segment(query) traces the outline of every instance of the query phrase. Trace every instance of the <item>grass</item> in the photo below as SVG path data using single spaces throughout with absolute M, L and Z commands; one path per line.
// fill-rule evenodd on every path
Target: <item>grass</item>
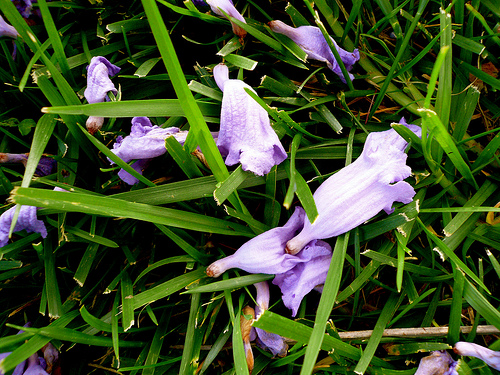
M 398 125 L 394 129 L 411 142 L 408 161 L 414 174 L 408 180 L 417 192 L 413 203 L 398 206 L 392 215 L 381 214 L 347 234 L 326 240 L 336 249 L 323 292 L 307 294 L 294 320 L 280 299 L 279 289 L 271 284 L 271 306 L 254 325 L 289 338 L 289 354 L 278 359 L 254 346 L 255 374 L 367 373 L 372 374 L 413 374 L 421 357 L 432 350 L 449 349 L 458 340 L 473 341 L 500 351 L 499 333 L 482 330 L 488 324 L 500 330 L 499 265 L 500 229 L 490 216 L 498 215 L 500 117 L 498 68 L 500 7 L 493 1 L 455 1 L 448 5 L 437 1 L 316 1 L 234 2 L 248 23 L 232 20 L 249 33 L 243 40 L 232 35 L 229 21 L 212 13 L 208 7 L 180 1 L 149 0 L 120 2 L 40 1 L 34 7 L 41 12 L 24 21 L 10 0 L 0 0 L 3 16 L 21 35 L 16 41 L 0 38 L 0 152 L 31 153 L 27 165 L 0 164 L 0 187 L 6 209 L 15 204 L 34 205 L 49 231 L 47 238 L 15 231 L 9 244 L 0 249 L 0 352 L 13 351 L 0 365 L 6 372 L 50 341 L 60 349 L 60 367 L 65 374 L 100 373 L 147 374 L 239 374 L 248 373 L 239 324 L 242 307 L 255 302 L 253 283 L 273 278 L 232 269 L 216 280 L 205 277 L 204 268 L 216 259 L 228 255 L 256 234 L 283 224 L 298 204 L 314 219 L 318 211 L 311 195 L 323 180 L 358 157 L 368 132 L 385 130 L 402 118 L 423 128 L 422 140 Z M 290 158 L 262 178 L 225 164 L 210 132 L 218 130 L 221 96 L 211 69 L 224 60 L 234 76 L 242 79 L 256 90 Z M 266 23 L 275 18 L 294 25 L 315 25 L 349 51 L 358 47 L 362 57 L 352 70 L 357 79 L 346 85 L 321 62 L 306 60 L 304 52 L 288 39 L 271 31 Z M 117 137 L 129 134 L 132 116 L 148 116 L 154 124 L 191 130 L 183 147 L 169 138 L 167 153 L 153 160 L 142 177 L 109 150 Z M 82 95 L 86 85 L 86 65 L 99 54 L 122 69 L 113 81 L 120 91 L 116 99 L 105 103 L 87 104 Z M 384 329 L 404 330 L 421 327 L 449 327 L 446 336 L 385 337 Z M 460 359 L 459 374 L 494 374 L 478 360 Z M 57 169 L 47 177 L 33 177 L 42 153 L 57 160 Z M 91 137 L 83 127 L 89 114 L 106 117 L 103 129 Z M 134 173 L 141 181 L 130 188 L 117 177 L 118 167 Z M 368 339 L 342 339 L 339 334 L 366 330 L 374 330 Z M 28 320 L 33 324 L 22 336 L 15 333 Z M 71 193 L 52 191 L 54 186 L 73 188 Z M 199 148 L 206 164 L 191 155 Z

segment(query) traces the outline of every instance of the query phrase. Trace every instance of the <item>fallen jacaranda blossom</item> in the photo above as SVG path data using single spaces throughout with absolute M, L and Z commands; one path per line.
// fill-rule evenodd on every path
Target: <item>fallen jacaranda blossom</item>
M 112 152 L 127 163 L 133 160 L 138 160 L 131 165 L 138 173 L 142 174 L 143 169 L 147 166 L 151 159 L 163 155 L 167 151 L 165 147 L 165 139 L 170 136 L 174 136 L 179 143 L 183 145 L 187 136 L 188 131 L 181 131 L 176 127 L 162 128 L 156 125 L 152 125 L 151 121 L 146 117 L 133 117 L 130 135 L 125 137 L 119 136 L 113 146 Z M 122 169 L 118 174 L 123 181 L 130 185 L 138 183 L 138 179 Z
M 213 71 L 216 83 L 223 92 L 223 96 L 220 123 L 220 128 L 217 145 L 222 155 L 226 157 L 225 164 L 231 166 L 241 162 L 243 170 L 252 172 L 257 175 L 261 176 L 268 173 L 272 167 L 279 164 L 286 159 L 287 155 L 276 133 L 271 127 L 269 117 L 265 109 L 260 106 L 245 90 L 245 88 L 255 92 L 250 86 L 238 79 L 229 79 L 229 70 L 225 64 L 218 64 Z
M 256 327 L 252 327 L 256 334 L 251 335 L 251 339 L 256 341 L 257 345 L 262 349 L 271 352 L 273 356 L 285 357 L 287 353 L 288 346 L 285 340 L 282 336 L 272 333 Z M 254 284 L 257 291 L 255 313 L 255 319 L 258 319 L 263 312 L 269 308 L 270 295 L 268 281 L 264 281 Z
M 332 256 L 332 250 L 329 244 L 320 240 L 313 240 L 300 252 L 296 256 L 300 258 L 306 258 L 306 262 L 299 263 L 289 270 L 283 273 L 277 274 L 273 280 L 272 283 L 280 287 L 282 294 L 282 299 L 285 306 L 292 310 L 292 316 L 295 317 L 303 297 L 309 293 L 310 291 L 318 286 L 323 285 L 326 279 Z
M 325 38 L 320 29 L 314 26 L 300 26 L 296 28 L 290 26 L 276 19 L 268 24 L 273 32 L 283 34 L 287 36 L 291 39 L 307 54 L 308 58 L 325 62 L 330 69 L 339 76 L 342 81 L 346 83 L 345 78 L 338 63 Z M 339 47 L 335 41 L 330 37 L 333 44 L 338 52 L 341 59 L 347 71 L 351 70 L 353 66 L 360 58 L 358 49 L 354 49 L 354 52 L 349 52 Z M 353 74 L 349 73 L 351 82 L 354 78 Z
M 28 233 L 35 232 L 40 233 L 44 239 L 47 235 L 47 230 L 43 221 L 37 219 L 37 207 L 22 205 L 14 229 L 14 233 L 25 229 Z M 16 205 L 3 213 L 0 217 L 0 248 L 8 244 L 10 228 L 16 207 Z
M 16 39 L 18 37 L 18 33 L 15 28 L 6 22 L 0 14 L 0 37 L 8 37 Z
M 99 103 L 108 100 L 107 93 L 111 92 L 116 95 L 117 93 L 117 89 L 109 77 L 116 75 L 122 69 L 117 66 L 109 62 L 105 57 L 100 56 L 96 56 L 91 59 L 91 63 L 87 68 L 87 87 L 83 93 L 89 104 Z M 102 127 L 104 120 L 102 117 L 91 116 L 87 119 L 86 126 L 90 134 L 93 134 Z
M 420 362 L 417 370 L 414 375 L 458 375 L 458 374 L 455 368 L 457 364 L 453 359 L 448 352 L 444 351 L 433 351 L 430 355 L 422 358 Z
M 56 164 L 56 160 L 50 157 L 42 156 L 39 161 L 39 162 L 35 171 L 35 175 L 40 177 L 45 176 L 51 174 L 53 169 Z M 26 168 L 26 165 L 29 155 L 28 153 L 21 154 L 5 153 L 0 153 L 0 163 L 22 163 Z
M 460 341 L 455 344 L 453 349 L 456 354 L 463 356 L 469 356 L 478 358 L 482 360 L 489 366 L 495 369 L 500 371 L 500 351 L 495 351 L 480 345 L 468 342 L 464 342 Z
M 284 226 L 271 229 L 251 239 L 244 244 L 233 254 L 214 262 L 208 266 L 206 272 L 208 276 L 215 277 L 219 276 L 227 270 L 233 268 L 238 268 L 250 273 L 278 274 L 288 271 L 298 263 L 309 261 L 305 256 L 303 258 L 285 253 L 285 245 L 295 234 L 302 227 L 305 215 L 305 211 L 300 207 L 296 207 L 295 211 Z
M 412 186 L 403 180 L 411 175 L 411 168 L 406 165 L 407 156 L 404 151 L 408 143 L 393 129 L 385 131 L 370 133 L 367 138 L 362 153 L 354 162 L 340 170 L 323 182 L 313 195 L 318 212 L 316 220 L 312 223 L 305 217 L 302 231 L 287 243 L 286 251 L 291 254 L 296 254 L 314 239 L 324 239 L 340 235 L 358 226 L 373 217 L 383 209 L 388 215 L 394 211 L 393 202 L 411 203 L 415 192 Z M 402 123 L 415 133 L 420 136 L 421 130 L 418 126 L 405 123 L 403 118 Z
M 225 13 L 230 16 L 244 23 L 246 23 L 244 18 L 238 11 L 234 6 L 232 0 L 206 0 L 206 2 L 211 8 L 213 12 L 221 16 L 226 17 Z M 247 33 L 246 31 L 231 21 L 232 29 L 234 34 L 241 38 L 245 37 Z

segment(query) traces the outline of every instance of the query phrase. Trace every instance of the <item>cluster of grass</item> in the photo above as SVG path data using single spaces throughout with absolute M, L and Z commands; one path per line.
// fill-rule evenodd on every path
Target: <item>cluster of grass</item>
M 266 275 L 246 275 L 237 269 L 226 272 L 220 281 L 206 277 L 203 270 L 212 261 L 233 251 L 254 235 L 284 223 L 291 212 L 284 207 L 302 204 L 325 178 L 358 157 L 368 132 L 384 130 L 404 116 L 407 122 L 422 125 L 425 136 L 419 140 L 398 127 L 399 133 L 411 142 L 408 162 L 415 175 L 409 179 L 417 193 L 413 203 L 398 206 L 390 217 L 383 213 L 347 234 L 327 240 L 335 251 L 323 294 L 312 293 L 304 299 L 296 319 L 292 319 L 275 286 L 271 288 L 271 309 L 253 324 L 291 339 L 288 357 L 277 359 L 255 347 L 255 373 L 413 374 L 422 353 L 449 348 L 458 340 L 474 341 L 500 350 L 499 336 L 477 330 L 486 324 L 500 329 L 499 265 L 500 227 L 495 222 L 498 200 L 499 94 L 500 8 L 494 0 L 407 1 L 239 1 L 234 3 L 245 17 L 248 35 L 241 41 L 231 33 L 230 22 L 205 8 L 177 0 L 107 1 L 37 1 L 41 16 L 33 15 L 27 23 L 9 0 L 0 0 L 3 16 L 19 31 L 14 59 L 12 39 L 0 38 L 0 152 L 31 152 L 26 171 L 13 164 L 0 166 L 0 187 L 7 210 L 13 203 L 41 207 L 38 214 L 50 230 L 47 238 L 19 231 L 0 252 L 0 352 L 14 351 L 1 365 L 6 372 L 50 341 L 61 350 L 62 373 L 187 374 L 247 373 L 239 325 L 241 307 L 254 304 L 253 282 L 271 279 Z M 209 132 L 218 130 L 221 95 L 210 72 L 214 65 L 224 61 L 236 75 L 257 90 L 290 157 L 263 178 L 225 165 Z M 153 161 L 133 188 L 119 181 L 116 168 L 132 169 L 108 151 L 118 135 L 128 135 L 132 116 L 148 116 L 154 124 L 191 130 L 184 148 L 168 139 L 168 152 Z M 266 24 L 274 18 L 298 25 L 316 25 L 334 37 L 346 50 L 360 49 L 361 59 L 353 71 L 357 78 L 346 86 L 322 63 L 304 60 L 305 54 L 286 38 L 272 33 Z M 99 54 L 122 68 L 113 81 L 121 90 L 115 101 L 85 105 L 86 65 Z M 55 174 L 33 178 L 34 168 L 43 152 L 58 160 Z M 461 360 L 459 374 L 492 374 L 481 361 Z M 406 328 L 449 327 L 446 335 L 405 337 Z M 103 129 L 91 137 L 83 127 L 88 115 L 107 117 Z M 342 339 L 342 332 L 374 330 L 368 338 Z M 23 335 L 14 335 L 27 320 L 34 326 Z M 387 328 L 400 329 L 401 337 L 382 336 Z M 72 186 L 72 193 L 53 192 L 52 186 Z M 204 164 L 191 155 L 199 147 L 208 163 Z

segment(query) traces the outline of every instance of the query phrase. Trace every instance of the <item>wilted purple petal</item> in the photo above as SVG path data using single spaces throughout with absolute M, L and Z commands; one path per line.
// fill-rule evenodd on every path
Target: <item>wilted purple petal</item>
M 332 256 L 332 251 L 330 245 L 323 241 L 319 240 L 315 240 L 310 243 L 300 252 L 296 256 L 304 259 L 304 263 L 299 263 L 291 269 L 281 274 L 277 274 L 272 283 L 278 285 L 282 292 L 282 299 L 285 306 L 292 310 L 292 316 L 295 317 L 303 297 L 318 285 L 323 285 L 326 279 Z
M 109 92 L 113 92 L 116 96 L 117 92 L 115 86 L 109 77 L 115 75 L 120 71 L 119 67 L 112 64 L 105 57 L 99 56 L 91 58 L 91 62 L 87 69 L 87 87 L 84 92 L 85 97 L 90 104 L 103 102 L 108 99 L 107 94 Z M 102 127 L 104 119 L 99 117 L 92 116 L 88 118 L 86 126 L 90 133 L 93 134 Z
M 49 375 L 42 366 L 41 363 L 40 358 L 37 353 L 33 353 L 28 359 L 28 366 L 25 372 L 24 371 L 24 375 Z
M 23 18 L 29 18 L 32 13 L 32 8 L 33 8 L 31 0 L 12 0 L 12 1 Z
M 8 37 L 16 39 L 19 35 L 16 29 L 5 21 L 1 15 L 0 16 L 0 37 Z
M 151 121 L 146 117 L 134 117 L 132 120 L 132 126 L 130 134 L 124 138 L 119 135 L 111 151 L 127 163 L 135 159 L 138 160 L 131 166 L 142 175 L 142 171 L 152 158 L 160 156 L 166 153 L 165 143 L 165 139 L 170 136 L 174 136 L 182 146 L 187 138 L 187 131 L 181 131 L 176 127 L 162 128 L 156 125 L 152 125 Z M 127 172 L 122 169 L 118 174 L 121 179 L 128 184 L 133 185 L 139 181 Z
M 59 357 L 59 352 L 50 341 L 47 345 L 42 348 L 44 359 L 46 364 L 46 368 L 47 372 L 52 373 L 52 369 L 55 363 L 58 361 Z
M 217 145 L 222 155 L 226 156 L 225 163 L 230 166 L 241 162 L 243 170 L 248 170 L 260 176 L 268 173 L 272 167 L 279 164 L 286 159 L 287 155 L 276 133 L 271 127 L 269 117 L 265 109 L 260 106 L 245 90 L 245 88 L 255 91 L 241 80 L 229 79 L 229 69 L 223 64 L 219 64 L 214 69 L 214 77 L 223 94 L 219 136 L 217 141 Z
M 254 326 L 255 334 L 255 339 L 258 346 L 262 349 L 271 352 L 275 356 L 283 357 L 287 355 L 288 346 L 282 336 L 268 332 Z M 257 303 L 255 310 L 255 319 L 258 319 L 263 312 L 268 309 L 270 299 L 269 286 L 266 280 L 265 281 L 254 284 L 257 291 L 256 301 Z
M 35 176 L 45 176 L 49 175 L 56 164 L 55 159 L 46 156 L 42 156 L 39 161 L 39 162 L 35 171 Z M 22 164 L 26 167 L 27 160 L 28 160 L 29 153 L 20 154 L 4 153 L 0 153 L 0 163 L 18 163 Z
M 338 63 L 328 44 L 319 28 L 314 26 L 302 26 L 295 28 L 287 25 L 281 21 L 276 20 L 269 22 L 270 29 L 277 33 L 284 34 L 294 41 L 302 50 L 307 53 L 308 57 L 312 59 L 326 62 L 329 68 L 338 75 L 341 80 L 345 83 L 345 79 Z M 347 71 L 351 70 L 354 64 L 360 59 L 358 48 L 351 52 L 346 51 L 338 46 L 336 42 L 330 37 L 333 44 L 338 52 L 341 59 L 344 64 Z M 349 73 L 350 80 L 354 80 L 354 76 Z
M 458 375 L 455 369 L 457 362 L 453 360 L 449 353 L 445 351 L 433 351 L 430 355 L 422 358 L 418 368 L 414 375 Z
M 206 3 L 209 4 L 213 12 L 221 16 L 226 17 L 225 13 L 230 16 L 244 23 L 246 23 L 244 18 L 237 10 L 234 6 L 231 0 L 206 0 Z M 246 31 L 231 21 L 233 33 L 241 38 L 245 37 L 247 33 Z
M 493 368 L 500 371 L 500 351 L 494 351 L 483 346 L 477 344 L 466 342 L 461 342 L 456 343 L 453 349 L 456 354 L 463 356 L 469 356 L 478 358 L 484 361 L 488 365 Z
M 217 277 L 227 270 L 233 268 L 238 268 L 251 273 L 256 273 L 273 274 L 285 272 L 304 260 L 301 258 L 287 254 L 284 251 L 286 242 L 302 227 L 305 215 L 305 211 L 300 207 L 296 207 L 295 211 L 286 224 L 282 227 L 277 227 L 269 230 L 255 237 L 244 244 L 233 254 L 212 263 L 206 270 L 207 275 L 213 277 Z
M 12 373 L 12 375 L 22 375 L 24 371 L 26 363 L 26 359 L 17 365 Z M 7 356 L 11 354 L 11 352 L 7 352 L 5 353 L 0 353 L 0 361 L 7 357 Z M 30 327 L 32 323 L 28 322 L 23 326 L 26 327 Z M 19 330 L 17 334 L 20 334 L 24 332 L 23 330 Z M 0 371 L 0 374 L 3 375 L 3 371 Z
M 35 232 L 40 233 L 44 239 L 47 235 L 47 230 L 43 221 L 37 219 L 37 212 L 38 208 L 33 206 L 21 206 L 18 218 L 14 229 L 14 233 L 25 229 L 28 233 Z M 9 232 L 16 207 L 16 205 L 3 213 L 0 217 L 0 248 L 6 245 L 9 239 Z
M 287 243 L 287 252 L 294 255 L 313 239 L 322 239 L 340 235 L 356 227 L 375 216 L 379 211 L 384 210 L 389 214 L 394 210 L 392 206 L 394 202 L 410 203 L 415 193 L 413 186 L 401 180 L 411 175 L 411 169 L 406 164 L 407 155 L 403 151 L 408 143 L 393 129 L 385 131 L 369 133 L 363 151 L 359 158 L 351 164 L 343 168 L 323 182 L 313 195 L 319 215 L 312 225 L 306 216 L 304 223 L 304 227 L 301 233 Z M 418 133 L 420 129 L 414 125 L 407 125 L 411 130 Z

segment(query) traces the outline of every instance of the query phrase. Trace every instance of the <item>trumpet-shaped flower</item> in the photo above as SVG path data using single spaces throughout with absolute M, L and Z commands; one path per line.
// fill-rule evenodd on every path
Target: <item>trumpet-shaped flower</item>
M 342 81 L 346 83 L 344 76 L 336 59 L 321 31 L 318 27 L 310 26 L 302 26 L 295 28 L 288 25 L 278 20 L 268 22 L 272 31 L 278 33 L 283 34 L 291 39 L 307 54 L 308 58 L 325 62 L 330 69 L 339 76 Z M 335 41 L 330 37 L 333 44 L 338 52 L 341 59 L 347 71 L 351 70 L 353 66 L 360 58 L 359 51 L 355 48 L 353 52 L 349 52 L 339 47 Z M 355 77 L 349 72 L 349 77 L 352 81 Z
M 109 77 L 115 75 L 120 71 L 119 67 L 112 64 L 105 57 L 99 56 L 91 58 L 91 62 L 87 69 L 87 87 L 83 93 L 89 104 L 99 103 L 108 100 L 107 93 L 110 92 L 117 94 L 117 89 Z M 101 128 L 104 121 L 102 117 L 91 116 L 87 119 L 86 126 L 89 132 L 93 134 Z
M 50 174 L 56 163 L 56 160 L 50 157 L 42 156 L 39 161 L 39 162 L 35 171 L 35 175 L 40 176 L 46 176 Z M 21 163 L 26 167 L 27 162 L 29 154 L 28 153 L 22 154 L 0 153 L 0 163 Z
M 47 235 L 47 230 L 43 221 L 37 219 L 37 212 L 38 208 L 33 206 L 21 206 L 18 218 L 14 228 L 14 232 L 25 230 L 29 233 L 34 232 L 40 233 L 44 239 Z M 16 207 L 14 206 L 3 213 L 0 217 L 0 248 L 6 245 L 9 239 L 9 234 L 11 225 Z
M 316 287 L 324 284 L 330 264 L 332 256 L 332 251 L 330 245 L 323 241 L 319 240 L 314 240 L 305 247 L 301 252 L 295 256 L 307 259 L 306 262 L 299 263 L 291 269 L 283 273 L 277 275 L 273 280 L 273 284 L 278 285 L 282 292 L 282 299 L 285 306 L 292 310 L 292 316 L 295 317 L 303 297 Z
M 288 157 L 277 135 L 271 126 L 267 112 L 244 89 L 254 90 L 241 80 L 229 79 L 229 69 L 223 64 L 219 64 L 214 69 L 214 77 L 219 87 L 223 92 L 220 128 L 217 145 L 222 155 L 226 156 L 225 163 L 230 166 L 240 162 L 243 169 L 251 171 L 255 174 L 261 176 L 268 173 L 274 165 L 278 165 Z
M 111 151 L 127 163 L 133 160 L 137 160 L 131 167 L 141 174 L 143 170 L 152 158 L 160 156 L 166 153 L 165 140 L 168 136 L 173 136 L 183 145 L 187 136 L 188 131 L 181 131 L 176 127 L 162 128 L 156 125 L 153 126 L 150 120 L 146 117 L 133 117 L 130 135 L 125 137 L 118 136 Z M 136 184 L 138 180 L 130 174 L 122 169 L 118 175 L 125 182 L 130 185 Z
M 287 355 L 288 346 L 285 340 L 282 336 L 268 332 L 260 328 L 254 327 L 255 333 L 255 338 L 257 345 L 261 348 L 270 352 L 275 356 L 283 357 Z M 267 281 L 254 284 L 257 291 L 255 313 L 255 319 L 258 319 L 263 312 L 269 308 L 269 302 L 270 298 L 269 287 Z
M 206 0 L 206 2 L 211 8 L 213 12 L 223 17 L 226 17 L 226 14 L 244 23 L 246 23 L 244 18 L 237 10 L 233 4 L 232 0 Z M 247 32 L 243 29 L 231 21 L 230 20 L 232 27 L 233 33 L 239 37 L 242 38 L 246 36 Z
M 251 273 L 255 273 L 274 274 L 286 272 L 299 263 L 309 260 L 285 253 L 285 245 L 295 234 L 302 227 L 305 215 L 305 211 L 301 207 L 297 207 L 287 223 L 282 227 L 277 227 L 269 230 L 255 237 L 244 244 L 233 254 L 224 258 L 218 260 L 209 265 L 206 271 L 207 275 L 213 277 L 218 277 L 227 270 L 233 268 L 238 268 Z
M 410 176 L 412 170 L 406 164 L 407 156 L 404 152 L 407 142 L 393 129 L 385 131 L 369 133 L 363 151 L 359 158 L 351 164 L 343 168 L 323 182 L 315 192 L 313 196 L 318 210 L 318 216 L 313 224 L 305 217 L 302 231 L 287 243 L 286 251 L 291 254 L 296 254 L 307 244 L 315 239 L 323 239 L 337 236 L 350 230 L 370 219 L 383 209 L 388 215 L 394 211 L 392 206 L 394 202 L 410 203 L 415 193 L 413 186 L 402 180 Z M 418 126 L 406 124 L 403 119 L 402 123 L 419 135 L 421 130 Z
M 0 16 L 0 37 L 8 37 L 16 39 L 18 37 L 18 33 L 16 29 L 5 21 L 1 15 Z
M 493 368 L 500 371 L 500 351 L 496 351 L 492 350 L 480 345 L 472 343 L 466 342 L 457 342 L 453 349 L 456 354 L 463 356 L 469 356 L 478 358 L 484 361 L 488 365 Z
M 459 375 L 455 368 L 457 364 L 453 359 L 448 352 L 444 351 L 433 351 L 430 355 L 422 358 L 420 362 L 417 370 L 414 375 Z

